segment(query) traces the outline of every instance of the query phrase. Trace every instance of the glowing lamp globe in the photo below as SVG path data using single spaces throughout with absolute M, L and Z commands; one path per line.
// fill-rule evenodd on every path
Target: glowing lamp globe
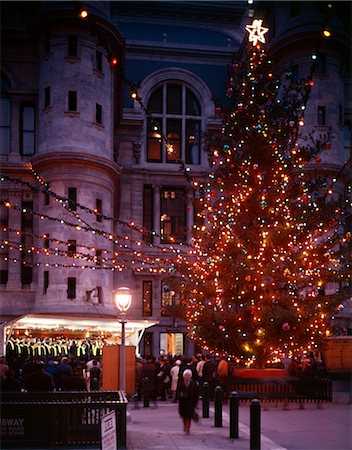
M 120 312 L 125 312 L 130 308 L 132 300 L 132 294 L 130 289 L 126 287 L 121 287 L 114 292 L 114 301 L 117 308 Z

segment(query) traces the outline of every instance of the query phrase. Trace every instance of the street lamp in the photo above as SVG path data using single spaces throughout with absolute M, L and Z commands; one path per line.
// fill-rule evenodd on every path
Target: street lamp
M 126 314 L 131 305 L 132 299 L 132 294 L 130 289 L 126 287 L 121 287 L 114 292 L 114 299 L 116 306 L 120 313 L 121 317 L 119 321 L 121 324 L 122 329 L 121 332 L 121 337 L 120 360 L 120 390 L 125 392 L 125 325 L 127 321 L 125 317 Z

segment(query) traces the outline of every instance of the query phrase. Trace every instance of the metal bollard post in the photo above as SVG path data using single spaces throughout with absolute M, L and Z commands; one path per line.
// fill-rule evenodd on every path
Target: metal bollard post
M 239 394 L 236 392 L 232 392 L 230 396 L 230 438 L 233 439 L 238 439 L 239 435 Z
M 222 404 L 223 394 L 222 389 L 220 386 L 216 386 L 215 391 L 215 399 L 214 406 L 215 410 L 214 415 L 214 426 L 217 427 L 222 427 Z
M 202 417 L 205 418 L 209 418 L 209 384 L 208 382 L 204 382 L 202 386 Z
M 250 410 L 250 450 L 260 450 L 261 444 L 261 407 L 260 402 L 257 398 L 251 401 Z
M 147 377 L 146 376 L 143 380 L 143 406 L 145 407 L 149 407 L 150 405 L 150 393 L 149 378 Z

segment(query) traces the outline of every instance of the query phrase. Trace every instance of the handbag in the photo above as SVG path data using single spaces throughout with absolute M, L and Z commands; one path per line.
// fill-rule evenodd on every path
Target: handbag
M 192 420 L 197 423 L 199 420 L 199 415 L 197 411 L 195 410 L 193 411 Z

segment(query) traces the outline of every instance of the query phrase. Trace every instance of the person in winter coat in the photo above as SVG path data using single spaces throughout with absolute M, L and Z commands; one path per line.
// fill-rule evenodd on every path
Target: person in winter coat
M 173 366 L 170 371 L 171 384 L 170 391 L 171 389 L 172 402 L 176 404 L 176 396 L 178 381 L 179 373 L 181 362 L 181 360 L 177 359 L 179 360 L 176 360 Z
M 180 384 L 178 393 L 179 401 L 179 414 L 183 420 L 184 430 L 185 434 L 189 435 L 192 418 L 195 418 L 196 410 L 197 405 L 199 397 L 199 392 L 197 384 L 192 378 L 192 372 L 190 369 L 186 369 L 183 373 L 183 379 Z

